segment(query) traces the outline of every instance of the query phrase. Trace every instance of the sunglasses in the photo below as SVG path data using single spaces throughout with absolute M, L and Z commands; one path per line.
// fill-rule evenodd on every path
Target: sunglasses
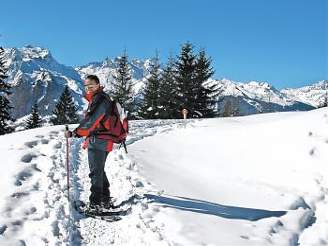
M 84 87 L 87 88 L 91 88 L 97 86 L 97 84 L 85 84 Z

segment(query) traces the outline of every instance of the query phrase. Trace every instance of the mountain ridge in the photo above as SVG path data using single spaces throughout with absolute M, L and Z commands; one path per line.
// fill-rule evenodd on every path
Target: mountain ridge
M 44 116 L 51 114 L 58 99 L 63 90 L 65 85 L 68 85 L 72 91 L 73 99 L 78 108 L 83 108 L 86 103 L 82 100 L 83 88 L 83 78 L 88 74 L 95 74 L 99 77 L 106 89 L 110 90 L 113 78 L 119 57 L 111 58 L 107 57 L 102 61 L 94 61 L 85 65 L 73 67 L 59 63 L 52 55 L 49 49 L 28 45 L 21 48 L 5 48 L 5 61 L 9 69 L 8 74 L 8 81 L 13 87 L 12 99 L 14 108 L 13 112 L 13 116 L 17 118 L 22 117 L 30 113 L 32 105 L 36 102 L 39 104 L 40 114 Z M 328 80 L 319 81 L 310 85 L 297 88 L 287 88 L 279 90 L 269 83 L 264 81 L 251 81 L 243 83 L 224 78 L 222 79 L 209 79 L 205 84 L 209 85 L 215 83 L 219 90 L 217 109 L 222 114 L 225 106 L 229 100 L 233 104 L 239 105 L 239 115 L 268 112 L 298 110 L 309 110 L 319 106 L 323 101 L 326 95 L 328 88 Z M 140 60 L 142 59 L 133 58 L 128 62 L 131 68 L 134 97 L 140 97 L 153 59 Z

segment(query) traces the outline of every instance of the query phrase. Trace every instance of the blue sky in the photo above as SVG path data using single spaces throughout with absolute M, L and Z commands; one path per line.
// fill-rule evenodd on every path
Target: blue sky
M 203 47 L 212 58 L 215 71 L 215 78 L 226 78 L 243 82 L 251 80 L 267 81 L 278 88 L 289 87 L 298 87 L 328 78 L 328 45 L 327 41 L 328 23 L 328 5 L 326 0 L 204 0 L 128 1 L 92 0 L 94 1 L 63 0 L 49 1 L 33 0 L 27 1 L 7 0 L 1 2 L 0 15 L 0 45 L 7 47 L 19 47 L 29 44 L 42 46 L 50 49 L 54 57 L 61 63 L 74 66 L 102 60 L 106 57 L 116 57 L 126 48 L 130 58 L 148 58 L 154 56 L 155 50 L 159 50 L 162 62 L 166 62 L 170 53 L 177 55 L 183 42 L 189 41 L 195 45 L 195 51 Z

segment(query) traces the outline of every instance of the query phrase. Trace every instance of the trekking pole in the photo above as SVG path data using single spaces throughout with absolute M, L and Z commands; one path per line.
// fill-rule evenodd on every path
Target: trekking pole
M 70 198 L 70 194 L 69 189 L 70 191 L 69 172 L 69 141 L 68 137 L 64 136 L 66 137 L 66 161 L 67 179 L 67 191 L 68 207 L 68 211 L 69 215 L 68 218 L 69 228 L 72 228 L 74 225 L 73 220 L 71 214 L 71 207 Z M 71 232 L 71 230 L 68 230 L 69 238 L 71 238 L 72 237 Z M 65 130 L 68 131 L 69 131 L 69 129 L 68 125 L 65 125 Z
M 70 202 L 70 196 L 69 192 L 70 188 L 69 177 L 69 141 L 67 137 L 66 138 L 66 163 L 67 179 L 67 194 L 69 204 Z M 68 125 L 65 125 L 65 130 L 68 131 L 69 129 Z

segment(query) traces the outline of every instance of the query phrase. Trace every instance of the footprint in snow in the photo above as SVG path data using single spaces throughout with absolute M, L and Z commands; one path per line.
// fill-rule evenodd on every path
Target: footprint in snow
M 243 239 L 248 240 L 249 240 L 249 237 L 244 235 L 239 236 Z
M 156 213 L 160 212 L 160 208 L 157 206 L 153 206 L 152 210 L 155 214 Z
M 55 149 L 60 149 L 62 147 L 62 143 L 61 142 L 57 142 L 54 146 Z
M 58 221 L 56 220 L 52 222 L 51 226 L 52 228 L 52 232 L 55 237 L 59 237 L 60 233 L 60 230 L 58 225 Z
M 135 185 L 135 186 L 139 188 L 140 187 L 144 187 L 144 186 L 143 182 L 139 181 L 137 181 Z
M 38 144 L 38 140 L 34 140 L 34 141 L 25 142 L 25 144 L 24 142 L 25 146 L 30 147 L 28 148 L 33 148 L 34 147 Z
M 15 184 L 17 186 L 21 186 L 23 182 L 27 180 L 28 178 L 32 176 L 32 171 L 30 167 L 23 169 L 22 171 L 17 174 Z
M 37 210 L 35 207 L 32 207 L 24 211 L 24 214 L 27 216 L 35 213 Z
M 22 197 L 28 196 L 30 193 L 28 192 L 16 192 L 12 194 L 11 197 L 14 198 L 18 199 Z
M 27 154 L 26 154 L 21 157 L 21 161 L 25 163 L 29 163 L 33 160 L 32 159 L 37 157 L 37 154 L 33 153 L 29 153 Z
M 24 240 L 19 240 L 19 242 L 18 246 L 26 246 L 26 244 Z
M 312 157 L 315 153 L 316 152 L 316 148 L 312 148 L 309 152 L 309 153 Z
M 300 208 L 307 209 L 311 209 L 309 205 L 306 202 L 303 197 L 298 197 L 298 198 L 294 200 L 295 201 L 290 204 L 288 209 L 292 210 L 296 210 Z
M 36 171 L 41 172 L 41 169 L 38 168 L 37 164 L 31 164 L 31 168 Z
M 270 232 L 271 234 L 275 234 L 279 232 L 284 226 L 284 225 L 279 219 L 278 221 L 274 223 L 271 227 Z
M 24 220 L 16 220 L 12 222 L 11 221 L 11 225 L 14 227 L 12 228 L 15 232 L 16 231 L 21 227 L 22 227 L 24 222 L 22 221 Z
M 49 142 L 49 140 L 47 139 L 41 139 L 41 143 L 44 144 L 48 144 Z
M 8 225 L 0 225 L 0 235 L 4 234 L 4 233 L 8 227 L 6 226 Z
M 33 186 L 33 190 L 36 191 L 38 191 L 40 187 L 40 186 L 39 182 L 36 182 Z

